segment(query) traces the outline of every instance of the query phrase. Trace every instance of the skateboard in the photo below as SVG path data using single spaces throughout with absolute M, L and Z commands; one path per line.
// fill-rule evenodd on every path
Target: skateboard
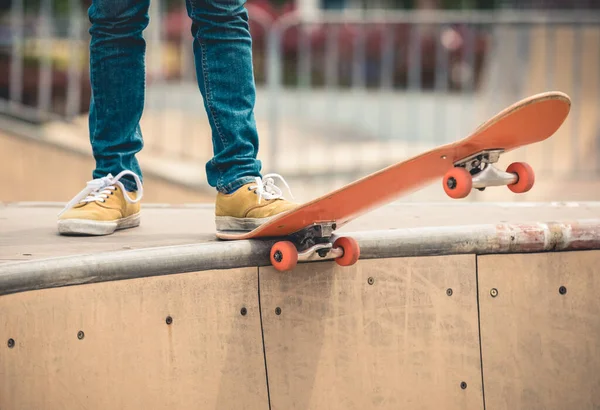
M 334 239 L 334 231 L 361 215 L 396 198 L 426 185 L 437 179 L 441 179 L 443 189 L 448 196 L 455 199 L 467 197 L 473 189 L 483 190 L 493 186 L 507 186 L 513 193 L 525 193 L 533 187 L 535 176 L 531 166 L 522 162 L 511 163 L 505 171 L 494 166 L 502 154 L 527 145 L 543 141 L 553 135 L 561 126 L 570 112 L 571 101 L 568 95 L 560 92 L 547 92 L 528 97 L 506 108 L 477 127 L 471 135 L 455 142 L 443 145 L 406 160 L 387 167 L 301 205 L 291 211 L 277 216 L 250 232 L 218 231 L 217 237 L 224 240 L 236 240 L 277 238 L 277 242 L 271 247 L 270 260 L 275 269 L 282 271 L 292 270 L 299 261 L 333 259 L 341 266 L 351 266 L 360 258 L 360 247 L 353 237 L 343 236 Z

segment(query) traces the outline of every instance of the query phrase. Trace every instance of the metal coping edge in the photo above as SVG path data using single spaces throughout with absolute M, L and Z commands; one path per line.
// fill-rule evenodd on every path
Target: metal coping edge
M 207 242 L 196 244 L 169 246 L 78 255 L 0 264 L 0 295 L 50 288 L 200 271 L 269 266 L 269 249 L 276 240 L 223 241 Z M 582 219 L 582 220 L 529 223 L 508 223 L 439 227 L 428 227 L 340 233 L 336 236 L 352 236 L 360 243 L 361 259 L 416 257 L 467 254 L 495 254 L 549 252 L 600 249 L 600 219 Z

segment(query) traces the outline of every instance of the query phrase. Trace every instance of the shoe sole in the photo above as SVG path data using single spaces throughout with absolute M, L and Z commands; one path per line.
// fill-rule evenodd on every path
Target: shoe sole
M 232 231 L 239 232 L 247 232 L 251 231 L 272 219 L 272 217 L 260 218 L 240 218 L 225 216 L 217 216 L 215 219 L 216 229 L 220 232 Z
M 60 234 L 71 235 L 93 235 L 98 236 L 111 234 L 117 230 L 131 228 L 139 226 L 140 222 L 140 214 L 138 213 L 125 218 L 120 219 L 116 221 L 101 221 L 78 219 L 67 219 L 58 221 L 58 230 Z

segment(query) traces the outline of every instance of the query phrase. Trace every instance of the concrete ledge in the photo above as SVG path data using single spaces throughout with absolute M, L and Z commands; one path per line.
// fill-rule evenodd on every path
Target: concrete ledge
M 269 250 L 275 240 L 253 240 L 228 242 L 207 242 L 196 244 L 158 247 L 52 258 L 21 262 L 14 262 L 0 265 L 0 295 L 38 289 L 75 285 L 208 270 L 269 266 Z M 565 222 L 551 222 L 527 224 L 512 224 L 508 223 L 366 231 L 343 233 L 357 238 L 361 247 L 361 259 L 443 255 L 517 253 L 600 249 L 600 219 Z

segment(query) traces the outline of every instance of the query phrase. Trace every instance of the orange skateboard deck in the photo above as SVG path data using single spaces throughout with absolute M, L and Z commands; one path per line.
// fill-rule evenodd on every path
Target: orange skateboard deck
M 260 238 L 287 238 L 274 245 L 271 251 L 271 261 L 277 270 L 288 270 L 293 268 L 299 260 L 314 260 L 333 257 L 340 265 L 351 265 L 357 261 L 360 253 L 357 242 L 353 238 L 339 237 L 333 245 L 329 240 L 335 231 L 360 215 L 430 183 L 439 178 L 446 193 L 453 198 L 464 198 L 474 189 L 482 190 L 489 186 L 506 186 L 516 193 L 527 192 L 533 186 L 534 174 L 530 166 L 524 163 L 513 163 L 504 172 L 493 165 L 502 154 L 523 146 L 543 141 L 553 135 L 561 126 L 570 112 L 571 100 L 566 94 L 559 92 L 546 92 L 526 98 L 508 107 L 482 124 L 469 136 L 461 140 L 441 146 L 378 171 L 304 204 L 287 213 L 276 216 L 268 222 L 249 232 L 217 231 L 217 237 L 226 240 L 238 240 Z

